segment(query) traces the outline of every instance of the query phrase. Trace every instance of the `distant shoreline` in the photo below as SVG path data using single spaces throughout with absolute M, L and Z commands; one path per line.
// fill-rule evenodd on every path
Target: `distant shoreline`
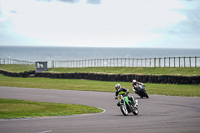
M 122 49 L 120 48 L 125 49 L 185 49 L 183 50 L 187 49 L 196 50 L 200 50 L 200 48 L 188 48 L 190 47 L 186 48 L 175 48 L 161 47 L 90 47 L 76 46 L 23 46 L 17 45 L 19 46 L 12 45 L 14 46 L 10 45 L 10 46 L 3 45 L 1 46 L 0 47 L 18 47 L 33 48 L 98 48 L 102 49 L 100 48 L 106 49 L 104 48 L 113 49 Z

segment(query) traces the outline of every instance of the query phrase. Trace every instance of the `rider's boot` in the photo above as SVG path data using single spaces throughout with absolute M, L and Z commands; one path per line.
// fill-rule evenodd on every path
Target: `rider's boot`
M 138 106 L 138 100 L 135 100 L 133 96 L 131 96 L 131 101 L 133 102 L 133 106 L 136 107 Z
M 118 101 L 117 106 L 120 106 L 120 102 L 119 103 Z
M 138 107 L 138 100 L 135 100 L 135 104 L 134 107 Z

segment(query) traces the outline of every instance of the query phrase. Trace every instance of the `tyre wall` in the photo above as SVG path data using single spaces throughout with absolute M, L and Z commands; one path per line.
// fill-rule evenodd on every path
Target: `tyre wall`
M 132 82 L 133 79 L 135 79 L 144 83 L 155 83 L 172 84 L 200 84 L 200 76 L 174 76 L 164 75 L 160 76 L 152 75 L 138 75 L 130 74 L 126 75 L 120 74 L 103 74 L 85 73 L 37 73 L 36 72 L 35 77 L 56 78 L 67 79 L 86 79 L 91 80 L 106 81 L 125 82 Z

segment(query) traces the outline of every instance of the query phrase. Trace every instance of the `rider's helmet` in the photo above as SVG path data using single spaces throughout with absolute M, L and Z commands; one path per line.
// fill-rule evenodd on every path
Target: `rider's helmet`
M 136 83 L 137 81 L 135 79 L 131 82 Z
M 121 85 L 119 83 L 115 85 L 115 89 L 117 90 L 121 88 Z
M 134 79 L 132 82 L 133 85 L 136 85 L 137 83 L 138 82 Z

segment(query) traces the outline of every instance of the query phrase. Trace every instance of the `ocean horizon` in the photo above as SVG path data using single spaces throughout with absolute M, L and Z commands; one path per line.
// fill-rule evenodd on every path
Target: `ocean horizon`
M 172 48 L 126 48 L 120 47 L 122 48 L 116 47 L 118 48 L 108 47 L 61 47 L 47 46 L 49 47 L 41 46 L 0 46 L 0 58 L 10 59 L 14 59 L 30 61 L 42 61 L 63 60 L 75 60 L 92 59 L 96 59 L 117 58 L 153 58 L 174 57 L 192 57 L 196 56 L 200 57 L 200 49 L 196 49 Z

